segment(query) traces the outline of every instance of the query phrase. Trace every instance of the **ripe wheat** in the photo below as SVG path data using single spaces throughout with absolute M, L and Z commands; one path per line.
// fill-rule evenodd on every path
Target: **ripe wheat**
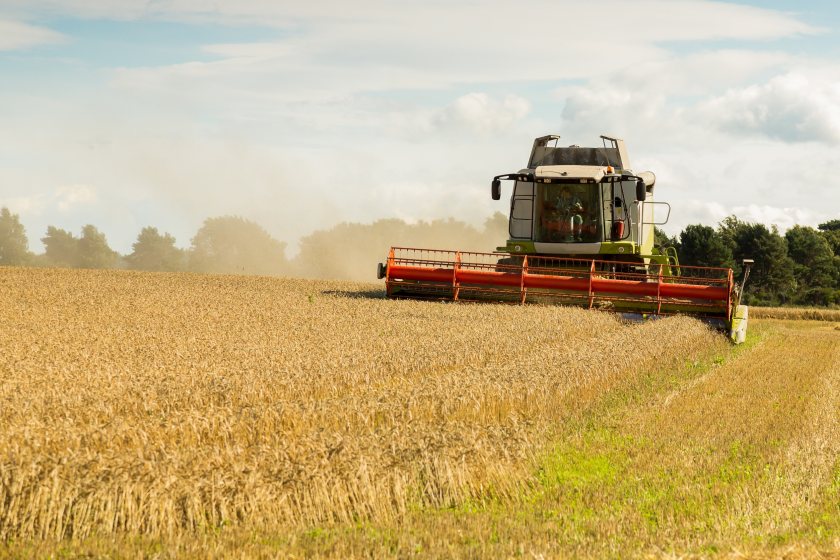
M 829 321 L 840 322 L 840 309 L 801 308 L 767 307 L 750 307 L 750 316 L 754 318 L 780 319 L 791 320 L 806 320 Z
M 694 319 L 675 318 L 628 326 L 610 314 L 569 308 L 392 301 L 376 297 L 378 286 L 271 278 L 0 268 L 0 505 L 0 539 L 78 538 L 96 534 L 181 535 L 233 524 L 264 527 L 301 526 L 310 523 L 396 519 L 413 507 L 444 506 L 484 495 L 504 496 L 518 491 L 555 427 L 571 409 L 579 409 L 621 379 L 726 342 Z

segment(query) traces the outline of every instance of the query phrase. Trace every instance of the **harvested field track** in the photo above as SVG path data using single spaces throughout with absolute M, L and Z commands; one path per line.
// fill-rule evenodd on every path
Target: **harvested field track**
M 385 300 L 379 286 L 271 278 L 0 268 L 0 543 L 0 553 L 23 556 L 56 554 L 175 555 L 479 556 L 534 554 L 591 556 L 748 551 L 812 556 L 840 549 L 840 425 L 840 337 L 831 322 L 755 322 L 750 344 L 737 350 L 697 321 L 680 317 L 627 326 L 609 314 L 559 307 L 456 304 Z

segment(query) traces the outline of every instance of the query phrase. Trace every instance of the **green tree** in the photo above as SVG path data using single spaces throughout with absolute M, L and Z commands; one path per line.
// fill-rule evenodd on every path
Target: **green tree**
M 654 227 L 654 245 L 658 247 L 673 247 L 678 249 L 679 245 L 679 242 L 676 236 L 669 236 L 661 229 L 655 226 Z
M 236 216 L 225 216 L 206 219 L 192 241 L 192 246 L 189 252 L 189 269 L 200 272 L 256 274 L 279 274 L 287 271 L 287 262 L 285 256 L 285 243 L 275 240 L 258 224 Z
M 141 230 L 136 241 L 133 245 L 133 252 L 125 257 L 129 268 L 137 270 L 162 271 L 178 271 L 184 268 L 185 255 L 183 250 L 175 247 L 175 238 L 168 233 L 160 234 L 155 227 L 146 227 Z
M 819 234 L 827 241 L 833 252 L 833 267 L 835 282 L 833 295 L 833 303 L 840 304 L 840 219 L 835 219 L 818 225 Z M 822 290 L 824 296 L 825 290 Z
M 836 282 L 834 264 L 834 254 L 828 241 L 816 230 L 810 227 L 796 225 L 786 232 L 785 237 L 788 244 L 788 253 L 795 263 L 794 272 L 800 287 L 805 288 L 830 287 L 834 286 Z
M 113 268 L 117 263 L 119 257 L 118 253 L 110 248 L 107 242 L 105 235 L 92 225 L 88 224 L 82 228 L 82 234 L 78 241 L 78 267 L 95 269 L 104 268 Z
M 680 245 L 679 256 L 681 264 L 694 266 L 735 268 L 731 245 L 724 236 L 710 227 L 699 225 L 688 225 L 680 234 Z
M 831 221 L 817 225 L 821 235 L 828 242 L 835 256 L 840 257 L 840 220 L 831 220 Z
M 45 252 L 44 256 L 46 264 L 50 266 L 65 267 L 75 267 L 79 266 L 79 250 L 78 239 L 71 233 L 63 229 L 57 228 L 53 226 L 48 226 L 46 236 L 40 239 L 45 247 Z
M 774 225 L 772 230 L 761 224 L 745 223 L 732 216 L 720 223 L 719 232 L 733 248 L 733 257 L 738 264 L 744 259 L 751 259 L 755 260 L 744 297 L 746 303 L 769 305 L 776 305 L 790 301 L 796 289 L 796 281 L 794 275 L 794 264 L 787 252 L 787 244 Z
M 840 219 L 834 219 L 829 221 L 819 225 L 817 229 L 825 231 L 840 231 Z
M 31 255 L 28 249 L 28 241 L 24 227 L 21 223 L 17 214 L 12 214 L 9 209 L 4 207 L 0 211 L 0 266 L 11 265 L 23 265 L 29 262 Z

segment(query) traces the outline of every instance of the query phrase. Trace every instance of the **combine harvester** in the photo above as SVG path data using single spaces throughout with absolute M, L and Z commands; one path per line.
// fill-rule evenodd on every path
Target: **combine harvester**
M 378 277 L 385 280 L 388 297 L 509 302 L 549 302 L 615 311 L 630 319 L 679 314 L 696 316 L 728 333 L 734 343 L 745 341 L 749 308 L 739 303 L 752 261 L 744 260 L 744 276 L 739 286 L 734 282 L 732 269 L 680 266 L 675 249 L 654 246 L 654 225 L 666 224 L 671 208 L 666 202 L 653 202 L 655 179 L 653 172 L 633 173 L 623 140 L 602 135 L 603 147 L 556 146 L 560 136 L 551 135 L 535 139 L 527 168 L 517 172 L 495 176 L 490 190 L 493 200 L 501 199 L 501 180 L 513 181 L 509 222 L 510 237 L 505 246 L 489 253 L 391 247 L 386 263 L 378 265 Z

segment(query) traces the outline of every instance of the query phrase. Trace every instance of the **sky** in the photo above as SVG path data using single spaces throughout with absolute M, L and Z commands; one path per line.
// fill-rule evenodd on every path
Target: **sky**
M 126 254 L 145 225 L 171 233 L 184 248 L 207 216 L 238 215 L 257 222 L 295 252 L 299 238 L 342 222 L 366 222 L 394 217 L 412 221 L 453 217 L 478 226 L 495 211 L 508 212 L 507 191 L 500 202 L 490 200 L 490 178 L 525 167 L 534 137 L 559 133 L 562 144 L 599 145 L 601 133 L 624 138 L 634 170 L 657 173 L 656 198 L 673 206 L 665 231 L 674 234 L 690 223 L 714 224 L 729 215 L 786 229 L 795 224 L 812 225 L 840 216 L 840 60 L 840 5 L 830 1 L 715 2 L 703 0 L 523 0 L 516 2 L 466 0 L 317 2 L 258 0 L 0 0 L 0 205 L 19 215 L 36 252 L 49 224 L 78 233 L 89 222 L 104 232 L 113 248 Z

